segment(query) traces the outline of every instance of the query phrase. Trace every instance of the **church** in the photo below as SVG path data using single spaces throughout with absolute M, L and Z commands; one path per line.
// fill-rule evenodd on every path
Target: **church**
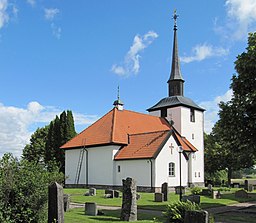
M 138 191 L 158 191 L 162 184 L 166 182 L 170 188 L 181 185 L 187 187 L 193 185 L 204 186 L 204 143 L 203 139 L 204 117 L 204 109 L 200 107 L 190 99 L 184 96 L 184 80 L 181 73 L 178 52 L 176 14 L 174 14 L 174 35 L 173 44 L 172 65 L 170 75 L 168 82 L 168 97 L 161 99 L 158 103 L 147 109 L 148 114 L 140 113 L 124 109 L 124 105 L 119 97 L 114 103 L 114 108 L 94 123 L 61 147 L 65 152 L 65 173 L 66 177 L 65 184 L 66 187 L 85 187 L 108 188 L 118 188 L 122 186 L 122 180 L 131 177 L 136 180 Z

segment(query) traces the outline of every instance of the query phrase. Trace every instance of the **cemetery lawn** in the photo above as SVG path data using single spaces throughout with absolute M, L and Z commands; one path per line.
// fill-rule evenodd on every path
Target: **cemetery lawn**
M 82 188 L 84 189 L 79 189 L 75 188 L 73 189 L 65 188 L 64 193 L 71 195 L 71 202 L 84 204 L 86 202 L 95 202 L 99 205 L 106 206 L 117 206 L 121 207 L 122 203 L 122 198 L 104 198 L 104 190 L 97 190 L 97 196 L 83 196 L 89 190 Z M 224 206 L 237 203 L 255 200 L 256 199 L 235 198 L 234 193 L 237 189 L 233 189 L 229 191 L 222 192 L 223 194 L 221 199 L 213 199 L 207 196 L 201 196 L 201 206 L 203 209 L 208 208 L 220 206 Z M 149 193 L 139 192 L 142 198 L 138 200 L 137 203 L 139 209 L 145 209 L 165 211 L 168 204 L 175 202 L 179 200 L 179 196 L 174 193 L 169 193 L 169 197 L 168 202 L 154 202 L 154 193 Z M 186 194 L 190 194 L 189 192 Z
M 127 221 L 120 221 L 120 210 L 114 211 L 109 211 L 105 210 L 103 211 L 104 215 L 100 216 L 88 216 L 84 214 L 84 208 L 74 208 L 65 213 L 65 223 L 75 223 L 86 222 L 90 223 L 101 222 L 101 221 L 105 223 L 117 222 L 117 221 L 121 223 Z M 147 214 L 139 213 L 138 216 L 138 221 L 135 222 L 141 223 L 152 222 L 152 223 L 163 222 L 163 217 L 156 217 L 152 214 L 148 213 Z

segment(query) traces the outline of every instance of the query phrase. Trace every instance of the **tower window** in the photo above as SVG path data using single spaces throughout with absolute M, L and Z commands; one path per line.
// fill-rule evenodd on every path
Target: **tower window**
M 120 165 L 118 165 L 118 172 L 122 171 L 121 170 Z
M 175 175 L 175 163 L 171 162 L 170 164 L 169 162 L 169 176 L 170 176 L 174 177 Z
M 161 117 L 167 117 L 167 110 L 168 109 L 165 108 L 161 109 Z
M 190 111 L 190 120 L 191 122 L 195 122 L 195 110 L 191 108 Z

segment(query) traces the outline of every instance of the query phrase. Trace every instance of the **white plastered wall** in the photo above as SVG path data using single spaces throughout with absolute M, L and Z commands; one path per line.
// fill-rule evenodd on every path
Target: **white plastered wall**
M 167 141 L 161 151 L 158 155 L 155 161 L 155 168 L 156 174 L 155 187 L 161 187 L 162 184 L 166 182 L 168 183 L 168 186 L 172 187 L 179 186 L 180 184 L 180 166 L 179 157 L 178 146 L 176 142 L 172 136 L 167 140 Z M 182 186 L 187 186 L 188 184 L 188 163 L 182 153 L 181 155 L 181 174 Z M 175 176 L 169 176 L 169 163 L 172 162 L 175 164 Z

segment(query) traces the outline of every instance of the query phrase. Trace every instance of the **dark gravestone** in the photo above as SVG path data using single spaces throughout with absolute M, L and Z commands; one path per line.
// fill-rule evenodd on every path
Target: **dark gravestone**
M 69 194 L 65 194 L 63 195 L 64 205 L 64 210 L 65 212 L 69 210 L 70 206 L 70 195 Z
M 63 191 L 63 187 L 56 182 L 55 182 L 48 187 L 48 223 L 56 222 L 60 223 L 64 223 L 64 204 Z
M 244 190 L 239 190 L 235 192 L 235 197 L 238 198 L 248 198 L 248 193 Z
M 162 193 L 155 193 L 154 196 L 155 199 L 153 200 L 156 202 L 163 202 L 164 198 L 164 194 Z
M 184 223 L 208 223 L 209 221 L 209 216 L 207 211 L 199 210 L 201 211 L 197 210 L 199 211 L 186 211 L 185 214 Z
M 185 187 L 181 186 L 180 188 L 180 186 L 176 186 L 175 189 L 175 194 L 180 194 L 180 190 L 181 190 L 181 193 L 184 194 L 185 194 Z
M 120 192 L 116 190 L 114 190 L 114 196 L 115 198 L 119 198 L 120 196 Z
M 161 192 L 163 193 L 164 197 L 164 201 L 168 201 L 168 182 L 167 184 L 166 182 L 162 184 Z
M 97 208 L 97 204 L 93 202 L 86 202 L 85 205 L 85 214 L 88 215 L 93 216 L 97 216 L 98 211 Z
M 114 198 L 114 190 L 108 189 L 106 189 L 105 192 L 105 197 L 110 198 Z
M 252 192 L 254 190 L 254 186 L 250 184 L 249 184 L 248 188 L 248 192 Z
M 185 195 L 182 197 L 182 201 L 186 202 L 188 200 L 194 203 L 199 204 L 200 204 L 200 195 L 187 195 L 189 196 Z
M 244 189 L 248 191 L 249 189 L 249 184 L 248 180 L 245 180 L 244 183 Z
M 141 195 L 137 193 L 136 196 L 136 200 L 137 200 L 141 199 Z
M 120 220 L 123 221 L 137 221 L 137 207 L 136 192 L 137 188 L 136 187 L 136 183 L 134 179 L 128 177 L 126 180 L 122 180 L 123 184 L 123 188 L 122 207 Z

